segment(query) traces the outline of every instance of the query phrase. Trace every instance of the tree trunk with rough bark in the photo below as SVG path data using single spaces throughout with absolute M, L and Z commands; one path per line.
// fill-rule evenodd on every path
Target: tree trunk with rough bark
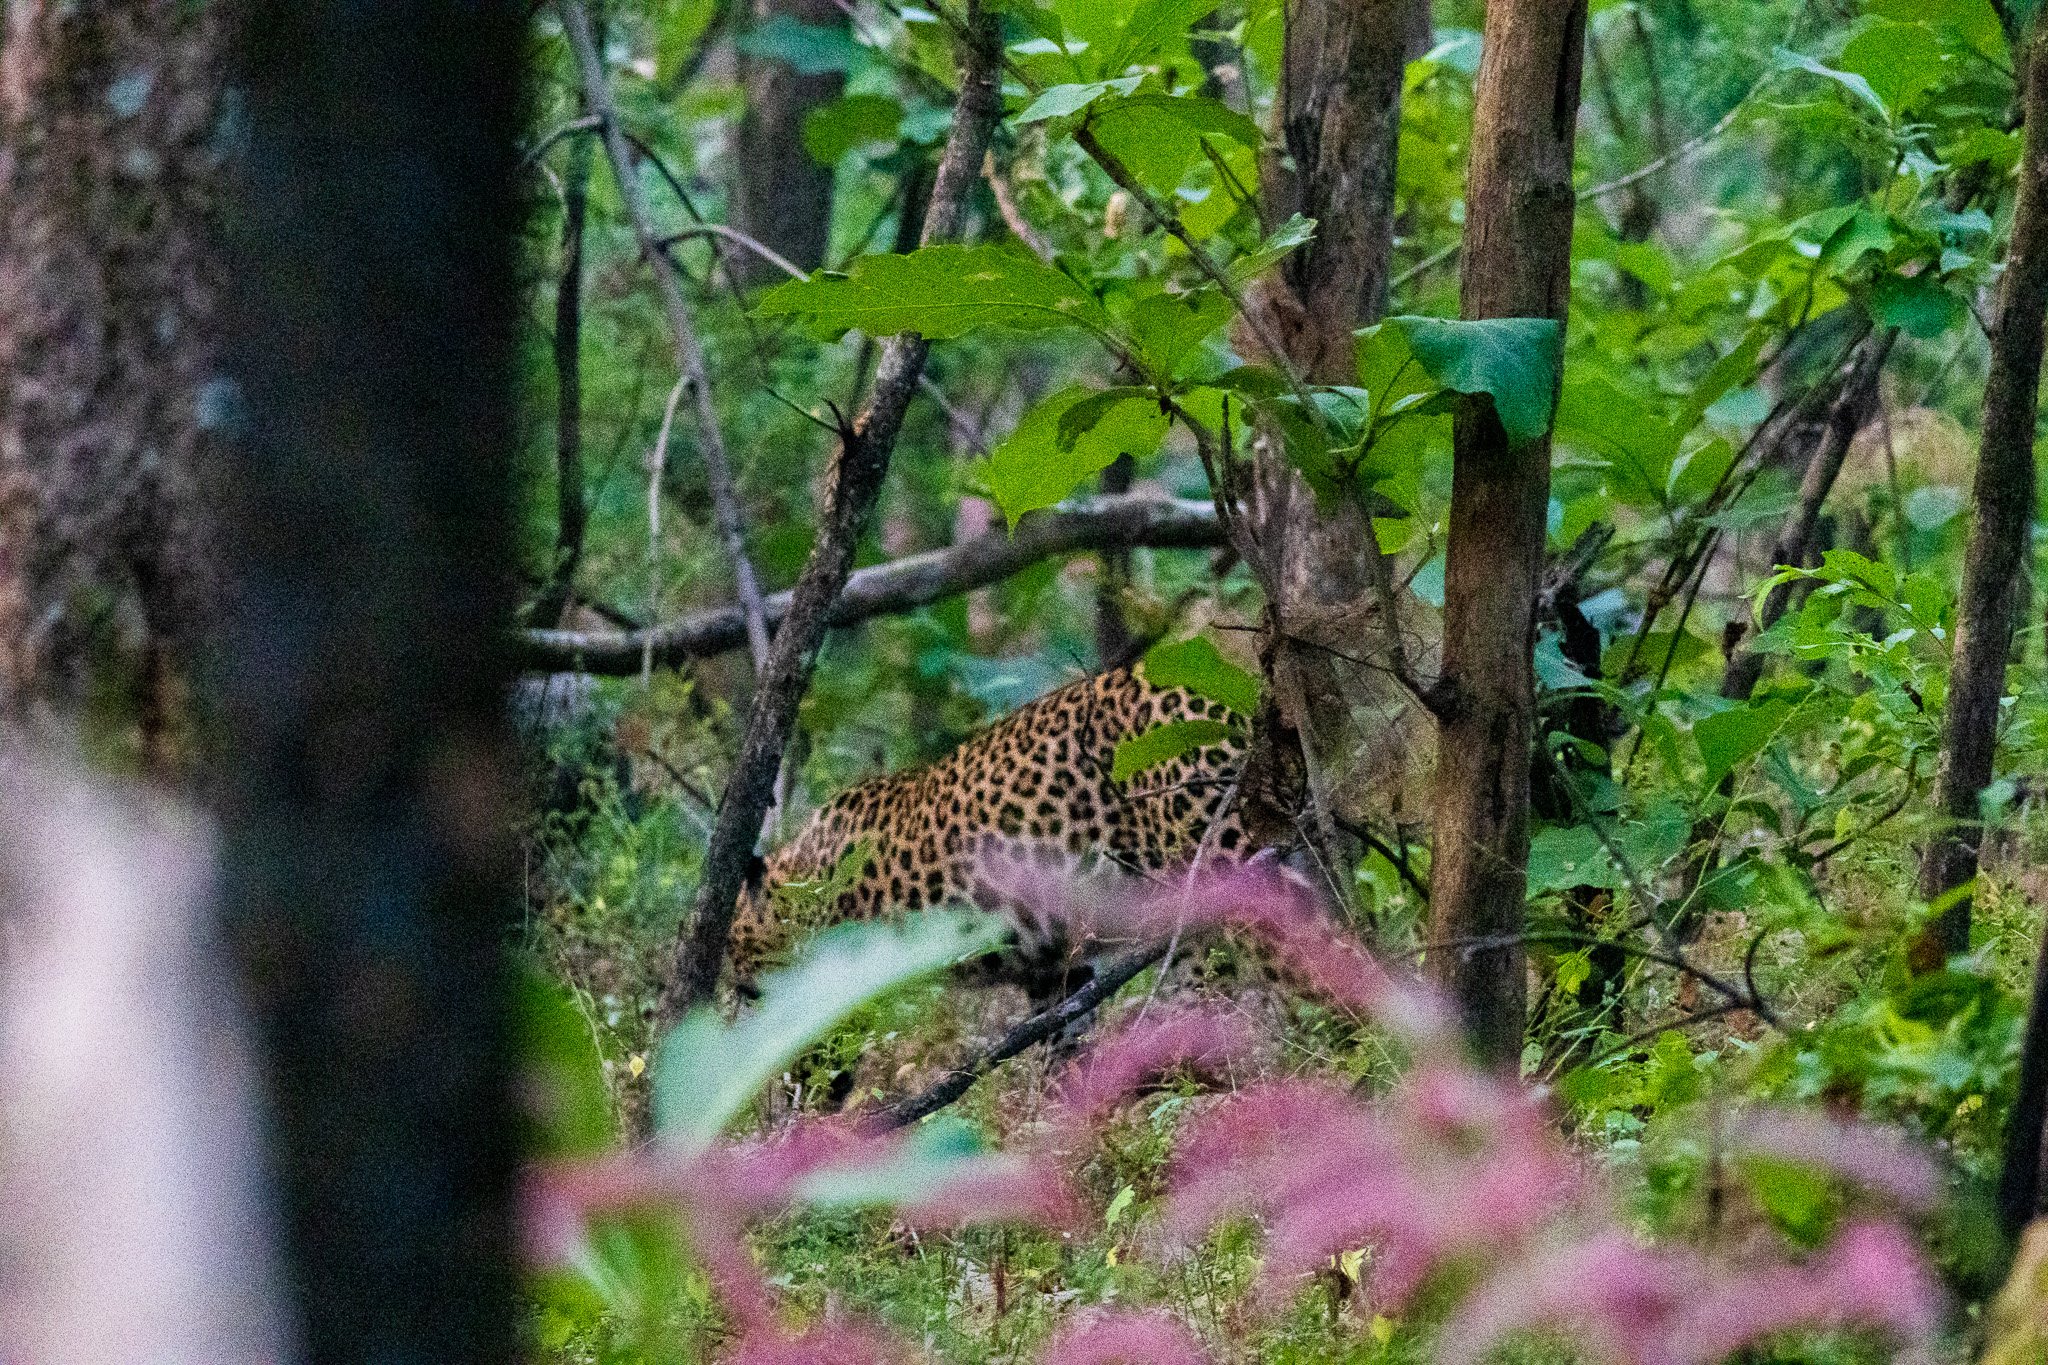
M 811 113 L 840 96 L 846 83 L 843 71 L 800 72 L 779 58 L 741 53 L 739 71 L 745 105 L 735 136 L 733 164 L 733 225 L 807 271 L 823 264 L 831 227 L 834 169 L 813 159 L 803 140 L 804 123 Z M 847 13 L 831 0 L 755 0 L 755 29 L 778 20 L 845 33 L 848 27 Z M 748 281 L 780 281 L 782 274 L 750 253 L 731 253 L 730 267 Z
M 1526 1007 L 1525 952 L 1516 939 L 1524 928 L 1534 686 L 1532 670 L 1536 597 L 1544 560 L 1550 475 L 1549 438 L 1514 446 L 1491 408 L 1468 407 L 1455 421 L 1453 489 L 1448 532 L 1431 895 L 1431 973 L 1457 1000 L 1478 1057 L 1496 1066 L 1513 1067 L 1522 1045 Z M 1463 252 L 1462 311 L 1465 318 L 1566 317 L 1574 198 L 1572 174 L 1587 5 L 1553 0 L 1493 0 L 1487 10 L 1484 54 L 1478 80 Z
M 238 608 L 226 618 L 217 677 L 226 736 L 217 772 L 228 936 L 239 955 L 263 1059 L 287 1283 L 306 1361 L 506 1362 L 520 1355 L 514 1196 L 519 1149 L 506 947 L 517 909 L 501 722 L 511 601 L 511 464 L 519 295 L 518 83 L 529 46 L 524 6 L 409 0 L 370 6 L 273 4 L 250 11 L 239 75 L 246 146 L 231 239 L 229 362 L 247 418 L 228 455 L 223 541 Z
M 2037 24 L 2029 49 L 2025 111 L 2025 144 L 1987 384 L 1978 463 L 1972 490 L 1973 519 L 1966 556 L 1936 782 L 1935 809 L 1945 826 L 1924 852 L 1919 874 L 1919 893 L 1930 902 L 1953 896 L 1913 953 L 1918 967 L 1931 967 L 1968 948 L 1972 907 L 1967 890 L 1976 877 L 1981 836 L 1980 797 L 1993 775 L 2001 705 L 2016 622 L 2027 608 L 2031 527 L 2036 504 L 2035 438 L 2048 292 L 2048 28 Z
M 1423 0 L 1303 0 L 1289 9 L 1275 119 L 1283 156 L 1268 155 L 1260 169 L 1271 228 L 1297 212 L 1317 220 L 1316 238 L 1286 262 L 1262 301 L 1293 365 L 1312 383 L 1356 383 L 1352 332 L 1378 318 L 1386 305 L 1395 215 L 1395 175 L 1405 66 L 1429 41 L 1429 11 Z M 1257 443 L 1255 534 L 1263 547 L 1278 637 L 1266 648 L 1267 669 L 1286 724 L 1258 729 L 1257 747 L 1292 743 L 1322 814 L 1350 804 L 1336 794 L 1367 765 L 1372 737 L 1360 732 L 1356 716 L 1401 709 L 1382 672 L 1342 664 L 1332 649 L 1370 661 L 1377 643 L 1351 638 L 1369 615 L 1377 573 L 1391 573 L 1373 538 L 1366 510 L 1351 501 L 1324 508 L 1287 460 L 1277 432 L 1265 431 Z M 1362 819 L 1361 809 L 1333 812 Z
M 214 608 L 216 590 L 198 471 L 231 406 L 216 379 L 213 328 L 220 281 L 213 232 L 223 150 L 220 56 L 225 7 L 142 0 L 75 5 L 28 0 L 6 8 L 7 33 L 0 47 L 0 716 L 76 715 L 88 692 L 119 697 L 117 743 L 161 777 L 180 771 L 191 755 L 181 665 Z

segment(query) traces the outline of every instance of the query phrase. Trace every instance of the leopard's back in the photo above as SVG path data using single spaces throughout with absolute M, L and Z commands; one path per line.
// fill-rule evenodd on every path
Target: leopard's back
M 925 767 L 867 780 L 838 794 L 818 809 L 797 836 L 767 858 L 741 901 L 734 928 L 731 958 L 737 980 L 748 983 L 766 960 L 786 950 L 795 928 L 778 911 L 776 889 L 797 882 L 824 883 L 857 846 L 867 845 L 866 865 L 807 926 L 870 918 L 896 910 L 960 902 L 1003 909 L 976 872 L 998 850 L 1051 853 L 1080 860 L 1103 859 L 1146 873 L 1186 862 L 1202 847 L 1221 857 L 1242 857 L 1245 839 L 1232 798 L 1243 755 L 1243 719 L 1185 690 L 1156 688 L 1130 667 L 1083 678 L 1021 707 Z M 1118 743 L 1160 724 L 1187 720 L 1228 721 L 1232 733 L 1216 742 L 1118 781 L 1111 774 Z M 1040 961 L 1056 948 L 1019 929 L 1023 956 Z

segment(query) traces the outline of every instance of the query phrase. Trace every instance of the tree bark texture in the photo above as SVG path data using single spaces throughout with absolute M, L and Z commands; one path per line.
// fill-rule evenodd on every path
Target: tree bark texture
M 670 1014 L 712 998 L 722 968 L 735 902 L 752 858 L 785 749 L 829 623 L 831 610 L 848 579 L 857 542 L 871 515 L 928 352 L 928 342 L 916 333 L 903 333 L 886 343 L 867 403 L 841 439 L 830 468 L 818 538 L 791 595 L 789 607 L 758 676 L 739 757 L 721 799 L 692 917 L 677 955 L 667 1007 Z M 964 226 L 968 195 L 979 181 L 989 137 L 1001 115 L 1000 36 L 996 15 L 972 3 L 963 44 L 961 92 L 925 219 L 922 241 L 927 245 L 956 239 Z
M 517 1146 L 505 946 L 517 908 L 500 725 L 511 601 L 510 460 L 519 293 L 518 78 L 528 59 L 524 5 L 398 0 L 379 5 L 277 4 L 251 11 L 239 68 L 247 143 L 230 244 L 230 360 L 244 418 L 230 452 L 224 537 L 237 607 L 224 627 L 217 678 L 229 743 L 218 756 L 225 904 L 264 1057 L 288 1286 L 307 1361 L 506 1362 L 521 1351 L 514 1274 Z
M 1260 170 L 1273 227 L 1296 211 L 1317 221 L 1315 239 L 1284 263 L 1264 302 L 1297 370 L 1312 383 L 1356 383 L 1352 332 L 1380 316 L 1386 304 L 1395 218 L 1395 178 L 1405 65 L 1428 43 L 1430 10 L 1422 0 L 1302 0 L 1289 7 L 1275 118 L 1285 156 L 1267 156 Z M 1323 508 L 1287 458 L 1277 432 L 1266 431 L 1255 448 L 1256 527 L 1280 635 L 1268 650 L 1268 667 L 1290 734 L 1261 728 L 1256 744 L 1296 743 L 1317 805 L 1362 820 L 1362 802 L 1342 792 L 1368 784 L 1381 793 L 1398 789 L 1402 758 L 1378 752 L 1403 728 L 1393 721 L 1403 707 L 1384 671 L 1342 665 L 1333 649 L 1369 661 L 1378 651 L 1373 638 L 1359 638 L 1376 597 L 1374 575 L 1393 572 L 1378 550 L 1365 509 L 1350 501 Z M 1333 638 L 1309 643 L 1300 636 L 1328 636 L 1332 615 L 1344 617 Z M 1367 727 L 1359 721 L 1377 712 L 1385 722 Z
M 1529 773 L 1534 703 L 1532 664 L 1536 597 L 1544 559 L 1550 475 L 1549 438 L 1512 446 L 1491 408 L 1470 407 L 1455 420 L 1453 489 L 1448 531 L 1432 873 L 1431 940 L 1512 939 L 1524 929 L 1528 837 Z M 1463 248 L 1462 311 L 1465 318 L 1566 317 L 1574 201 L 1572 174 L 1586 19 L 1585 0 L 1494 0 L 1487 9 L 1484 54 L 1479 74 Z M 1513 1066 L 1521 1048 L 1526 1014 L 1525 954 L 1516 944 L 1475 950 L 1440 948 L 1430 953 L 1430 972 L 1456 998 L 1478 1057 L 1496 1066 Z
M 7 31 L 0 45 L 0 715 L 74 710 L 90 685 L 114 683 L 147 765 L 164 774 L 185 756 L 176 667 L 211 614 L 216 590 L 197 472 L 225 411 L 215 373 L 213 326 L 220 280 L 213 229 L 223 147 L 220 57 L 224 7 L 165 0 L 119 0 L 83 5 L 27 0 L 6 8 Z
M 1966 889 L 1976 878 L 1981 837 L 1980 795 L 1993 776 L 2001 704 L 2016 622 L 2027 608 L 2031 527 L 2036 504 L 2035 438 L 2048 292 L 2048 27 L 2037 24 L 2029 48 L 2023 157 L 1987 382 L 1979 459 L 1972 487 L 1973 520 L 1966 555 L 1936 781 L 1935 811 L 1944 826 L 1923 853 L 1918 890 L 1930 902 L 1958 893 L 1937 919 L 1918 957 L 1927 965 L 1968 949 L 1972 908 Z
M 803 142 L 803 128 L 808 115 L 842 95 L 844 72 L 802 73 L 776 58 L 741 53 L 739 71 L 745 103 L 733 146 L 733 225 L 809 272 L 823 264 L 829 242 L 835 169 L 816 162 Z M 845 33 L 848 17 L 832 0 L 755 0 L 753 9 L 756 28 L 777 18 Z M 748 282 L 780 280 L 779 272 L 750 255 L 736 255 L 729 265 Z

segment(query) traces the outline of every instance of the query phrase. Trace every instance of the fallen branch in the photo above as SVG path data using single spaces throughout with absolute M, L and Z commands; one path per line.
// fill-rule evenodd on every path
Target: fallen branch
M 982 1075 L 1040 1042 L 1055 1035 L 1097 1008 L 1137 975 L 1166 955 L 1168 943 L 1162 942 L 1152 947 L 1135 951 L 1105 966 L 1085 985 L 1053 1007 L 1025 1020 L 992 1046 L 969 1059 L 926 1090 L 884 1106 L 880 1122 L 886 1127 L 905 1127 L 959 1100 Z
M 1114 547 L 1205 548 L 1221 546 L 1226 540 L 1211 502 L 1128 495 L 1080 499 L 1024 519 L 1013 535 L 997 531 L 954 546 L 909 556 L 854 572 L 827 613 L 826 626 L 843 628 L 880 615 L 898 614 L 1002 581 L 1046 559 L 1069 553 Z M 650 648 L 654 662 L 668 667 L 737 649 L 746 643 L 745 617 L 739 606 L 727 604 L 646 629 L 591 631 L 528 628 L 515 639 L 521 668 L 538 671 L 581 671 L 610 676 L 634 675 Z M 790 611 L 791 592 L 768 595 L 763 605 L 772 632 Z

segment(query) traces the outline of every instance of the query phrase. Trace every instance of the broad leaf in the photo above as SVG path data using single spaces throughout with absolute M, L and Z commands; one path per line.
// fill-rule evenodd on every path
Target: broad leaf
M 735 1024 L 726 1025 L 712 1006 L 700 1007 L 678 1024 L 661 1045 L 656 1066 L 654 1098 L 657 1127 L 664 1137 L 690 1151 L 707 1146 L 741 1113 L 759 1089 L 850 1014 L 887 991 L 999 946 L 1006 932 L 1001 920 L 974 912 L 934 910 L 915 913 L 898 922 L 872 921 L 842 924 L 817 936 L 791 966 L 763 979 L 761 1000 Z
M 1801 70 L 1837 83 L 1863 101 L 1876 112 L 1883 121 L 1890 123 L 1891 114 L 1883 99 L 1862 75 L 1829 67 L 1814 59 L 1781 46 L 1772 54 L 1780 70 Z
M 1115 80 L 1050 86 L 1043 91 L 1012 120 L 1015 125 L 1020 126 L 1072 115 L 1079 112 L 1103 96 L 1112 92 L 1129 94 L 1136 90 L 1143 77 L 1129 77 Z
M 1520 444 L 1542 437 L 1551 427 L 1558 393 L 1561 329 L 1553 319 L 1515 318 L 1463 321 L 1403 316 L 1388 319 L 1382 326 L 1399 330 L 1406 338 L 1416 360 L 1437 385 L 1459 393 L 1489 397 L 1511 442 Z
M 895 141 L 903 114 L 903 106 L 896 100 L 887 96 L 855 93 L 815 108 L 806 116 L 802 131 L 804 146 L 813 159 L 824 165 L 832 166 L 855 148 L 871 142 Z
M 1218 101 L 1200 96 L 1175 96 L 1147 90 L 1129 96 L 1101 98 L 1088 109 L 1088 127 L 1101 144 L 1124 162 L 1143 183 L 1160 194 L 1173 194 L 1195 166 L 1206 161 L 1203 139 L 1219 138 L 1254 150 L 1263 143 L 1257 124 Z
M 997 445 L 983 468 L 984 482 L 1012 526 L 1027 512 L 1058 504 L 1124 453 L 1139 459 L 1156 451 L 1164 439 L 1170 422 L 1154 399 L 1141 390 L 1121 389 L 1100 393 L 1077 386 L 1057 391 L 1030 410 L 1009 438 Z
M 770 289 L 759 299 L 755 310 L 764 316 L 787 316 L 802 322 L 815 335 L 828 340 L 857 329 L 875 337 L 913 330 L 932 340 L 947 339 L 985 328 L 1040 331 L 1079 327 L 1102 334 L 1109 326 L 1101 307 L 1062 272 L 1012 247 L 938 245 L 906 253 L 862 256 L 846 275 L 819 274 Z
M 1181 294 L 1156 293 L 1136 301 L 1121 321 L 1134 349 L 1147 371 L 1159 381 L 1169 382 L 1181 376 L 1189 360 L 1201 354 L 1202 343 L 1222 328 L 1234 314 L 1231 304 L 1222 293 L 1212 288 Z
M 1862 76 L 1884 106 L 1899 109 L 1940 81 L 1945 76 L 1943 43 L 1925 24 L 1876 21 L 1864 26 L 1845 46 L 1838 61 L 1842 71 Z
M 1227 272 L 1233 283 L 1241 286 L 1249 282 L 1312 240 L 1316 234 L 1316 220 L 1295 213 L 1256 248 L 1232 261 Z
M 1143 656 L 1142 671 L 1147 681 L 1159 688 L 1181 688 L 1206 699 L 1219 702 L 1247 721 L 1256 713 L 1260 694 L 1260 679 L 1225 659 L 1210 641 L 1198 635 L 1182 642 L 1157 644 Z
M 1103 70 L 1122 71 L 1133 63 L 1144 61 L 1176 38 L 1184 39 L 1196 23 L 1215 8 L 1212 0 L 1139 0 L 1114 42 L 1107 47 Z
M 1782 726 L 1790 712 L 1790 706 L 1781 700 L 1771 700 L 1755 706 L 1740 706 L 1704 717 L 1694 724 L 1693 734 L 1706 768 L 1707 787 L 1715 786 L 1739 764 L 1762 750 Z
M 739 39 L 735 45 L 745 55 L 778 61 L 800 74 L 809 75 L 849 71 L 864 55 L 864 50 L 844 28 L 805 24 L 788 15 L 778 13 Z
M 1166 723 L 1119 742 L 1115 751 L 1111 774 L 1114 781 L 1125 781 L 1147 769 L 1176 759 L 1201 748 L 1215 744 L 1240 732 L 1225 723 L 1211 720 L 1186 720 Z

